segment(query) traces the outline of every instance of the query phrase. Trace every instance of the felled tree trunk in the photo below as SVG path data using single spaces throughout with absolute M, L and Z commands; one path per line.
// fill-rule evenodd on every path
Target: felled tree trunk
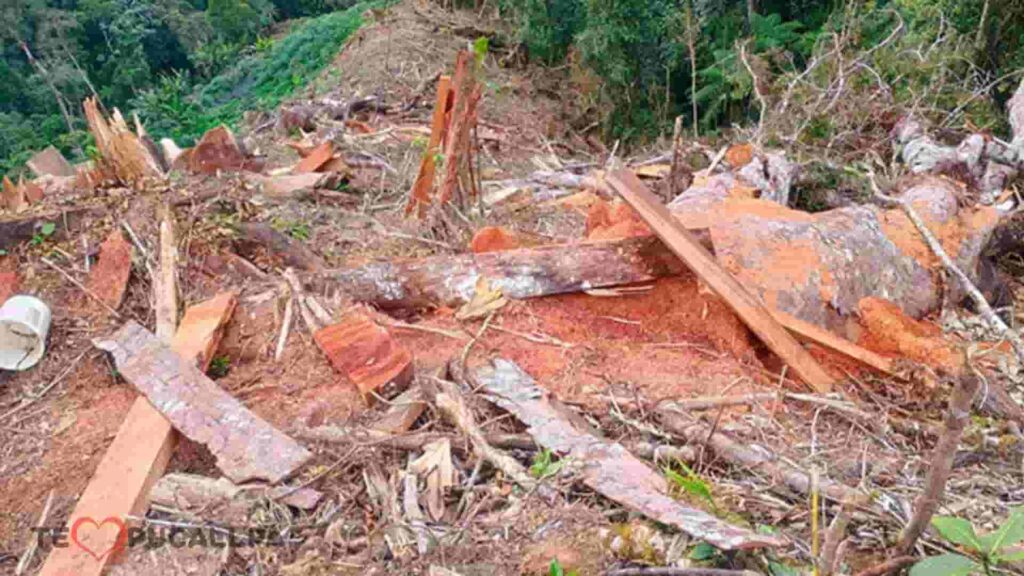
M 898 210 L 887 210 L 871 205 L 851 206 L 814 214 L 796 211 L 762 199 L 751 198 L 747 182 L 728 173 L 699 180 L 670 204 L 670 209 L 689 228 L 707 227 L 719 261 L 750 288 L 757 292 L 768 306 L 817 324 L 841 331 L 863 297 L 876 296 L 892 301 L 910 316 L 919 317 L 940 307 L 944 294 L 955 301 L 961 297 L 957 288 L 940 283 L 941 264 L 904 214 Z M 902 187 L 901 197 L 912 203 L 957 263 L 972 276 L 977 276 L 980 253 L 1003 215 L 994 207 L 959 208 L 957 198 L 962 192 L 954 182 L 936 177 L 914 177 Z
M 914 174 L 949 174 L 959 178 L 965 178 L 980 191 L 980 200 L 984 203 L 992 203 L 1003 190 L 1007 183 L 1016 176 L 1024 165 L 1024 81 L 1022 81 L 1014 95 L 1007 103 L 1008 120 L 1012 131 L 1012 141 L 1008 144 L 988 136 L 973 134 L 964 139 L 958 146 L 949 146 L 938 142 L 929 136 L 920 122 L 912 117 L 903 118 L 893 130 L 893 135 L 901 148 L 902 158 Z

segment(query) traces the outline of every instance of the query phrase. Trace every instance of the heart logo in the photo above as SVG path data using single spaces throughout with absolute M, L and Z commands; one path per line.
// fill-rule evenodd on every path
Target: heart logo
M 71 541 L 98 561 L 126 547 L 128 538 L 127 529 L 124 521 L 117 517 L 107 517 L 99 523 L 91 517 L 80 517 L 73 524 L 70 531 L 70 537 Z M 95 550 L 84 543 L 79 536 L 79 530 L 84 525 L 90 525 L 97 531 L 103 528 L 106 524 L 112 524 L 118 528 L 116 539 L 109 547 L 104 550 Z M 95 537 L 91 539 L 101 542 L 106 538 L 99 537 Z

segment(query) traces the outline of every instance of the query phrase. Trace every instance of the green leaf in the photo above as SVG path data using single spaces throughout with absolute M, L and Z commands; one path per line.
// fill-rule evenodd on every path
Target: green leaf
M 944 539 L 952 543 L 964 546 L 974 551 L 982 551 L 982 544 L 974 530 L 973 525 L 967 520 L 955 517 L 945 516 L 937 516 L 932 519 L 931 523 Z
M 41 227 L 40 232 L 45 236 L 50 236 L 55 232 L 56 228 L 56 224 L 52 222 L 45 222 Z
M 683 463 L 679 461 L 678 465 L 684 470 L 685 476 L 666 466 L 663 471 L 667 479 L 688 494 L 695 496 L 706 501 L 714 508 L 714 502 L 709 485 L 702 479 L 691 469 Z
M 1011 562 L 1017 562 L 1024 561 L 1024 550 L 1018 549 L 1012 552 L 1004 554 L 1000 553 L 995 556 L 996 563 Z
M 1024 508 L 1014 508 L 1005 522 L 995 531 L 985 535 L 980 538 L 981 545 L 980 550 L 989 555 L 994 555 L 1004 547 L 1011 546 L 1024 540 Z
M 915 564 L 909 571 L 909 576 L 965 576 L 981 570 L 981 566 L 973 560 L 958 554 L 945 554 L 927 558 Z
M 549 576 L 564 576 L 564 570 L 557 559 L 552 559 L 549 568 Z
M 718 550 L 713 546 L 705 542 L 699 542 L 691 551 L 688 557 L 692 560 L 703 561 L 710 560 L 718 554 Z
M 804 573 L 797 568 L 775 561 L 769 561 L 768 566 L 768 570 L 771 576 L 800 576 Z
M 486 37 L 478 37 L 473 43 L 473 50 L 477 64 L 481 65 L 489 50 L 489 39 Z

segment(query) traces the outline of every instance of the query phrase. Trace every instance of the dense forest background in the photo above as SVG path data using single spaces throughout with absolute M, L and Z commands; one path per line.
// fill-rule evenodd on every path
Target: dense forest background
M 489 7 L 499 10 L 518 61 L 544 64 L 571 81 L 560 95 L 571 102 L 573 128 L 631 142 L 671 132 L 674 117 L 682 116 L 689 131 L 702 136 L 737 124 L 755 123 L 769 144 L 792 146 L 870 146 L 883 139 L 900 109 L 911 109 L 940 127 L 1005 132 L 1003 108 L 1024 69 L 1024 0 L 902 0 L 878 1 L 748 0 L 500 0 Z M 53 143 L 73 157 L 89 156 L 89 145 L 79 107 L 83 97 L 97 93 L 104 105 L 137 112 L 154 135 L 173 137 L 183 146 L 217 122 L 236 123 L 246 109 L 271 107 L 313 77 L 329 61 L 344 39 L 360 25 L 363 6 L 352 0 L 4 0 L 0 13 L 0 173 L 19 167 L 32 152 Z
M 19 168 L 32 152 L 54 143 L 66 154 L 78 158 L 89 155 L 90 147 L 80 104 L 85 97 L 96 94 L 105 106 L 139 113 L 151 134 L 173 137 L 181 145 L 189 144 L 205 130 L 221 122 L 236 123 L 245 110 L 273 106 L 297 88 L 310 81 L 333 57 L 343 40 L 360 25 L 361 9 L 353 0 L 3 0 L 0 10 L 0 79 L 0 173 Z M 274 34 L 286 19 L 292 25 L 286 34 Z

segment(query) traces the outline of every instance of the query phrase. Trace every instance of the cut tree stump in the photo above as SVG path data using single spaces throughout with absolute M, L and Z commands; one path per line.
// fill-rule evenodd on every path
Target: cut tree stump
M 144 393 L 153 405 L 187 438 L 207 446 L 215 457 L 217 466 L 232 482 L 239 483 L 257 479 L 275 483 L 287 478 L 311 458 L 310 452 L 247 409 L 243 404 L 219 387 L 191 362 L 184 360 L 142 326 L 133 321 L 129 321 L 110 337 L 94 341 L 97 347 L 111 353 L 122 377 Z
M 451 76 L 441 76 L 438 81 L 435 104 L 432 118 L 430 138 L 426 149 L 423 154 L 419 171 L 410 194 L 405 213 L 409 215 L 415 211 L 417 216 L 422 218 L 425 214 L 425 208 L 430 205 L 436 168 L 435 156 L 440 153 L 441 146 L 447 130 L 447 114 L 449 106 L 449 96 L 451 89 Z
M 747 326 L 805 382 L 818 392 L 830 392 L 834 381 L 801 345 L 774 319 L 768 309 L 717 262 L 714 257 L 699 242 L 667 209 L 631 171 L 619 170 L 605 176 L 607 183 L 631 205 L 670 249 L 734 310 Z
M 231 130 L 225 126 L 221 125 L 206 132 L 195 146 L 179 154 L 172 165 L 172 168 L 185 170 L 194 174 L 215 174 L 219 172 L 231 172 L 240 171 L 250 167 L 250 162 L 243 152 Z
M 70 516 L 67 525 L 70 531 L 81 520 L 90 518 L 98 522 L 111 517 L 124 523 L 126 515 L 142 515 L 148 507 L 148 496 L 151 486 L 162 476 L 175 446 L 174 431 L 169 422 L 142 396 L 135 401 Z M 197 362 L 200 368 L 205 369 L 219 342 L 222 327 L 230 317 L 236 304 L 235 295 L 228 293 L 188 309 L 171 346 L 184 360 Z M 119 551 L 113 550 L 120 534 L 96 530 L 81 533 L 78 538 L 98 555 L 111 551 L 98 559 L 78 546 L 55 548 L 44 563 L 39 576 L 99 576 Z
M 100 157 L 95 163 L 104 177 L 114 179 L 126 183 L 132 183 L 145 178 L 162 178 L 164 174 L 161 163 L 144 144 L 140 135 L 130 130 L 120 112 L 115 108 L 109 120 L 103 115 L 95 98 L 87 98 L 82 105 L 90 131 L 94 138 Z

